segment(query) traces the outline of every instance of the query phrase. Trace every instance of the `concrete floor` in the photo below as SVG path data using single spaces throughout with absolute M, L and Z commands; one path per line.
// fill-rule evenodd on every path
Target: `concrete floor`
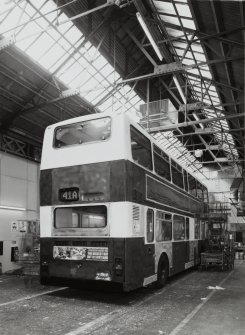
M 177 335 L 204 335 L 209 334 L 216 335 L 245 335 L 245 260 L 237 260 L 233 271 L 219 271 L 214 269 L 200 272 L 192 270 L 175 277 L 162 289 L 157 291 L 151 288 L 143 288 L 126 294 L 121 293 L 81 290 L 67 288 L 47 287 L 41 286 L 36 279 L 30 287 L 26 287 L 23 277 L 0 275 L 0 335 L 47 335 L 51 334 L 64 335 L 71 335 L 88 334 L 99 335 L 103 334 L 110 335 L 159 335 L 164 334 Z

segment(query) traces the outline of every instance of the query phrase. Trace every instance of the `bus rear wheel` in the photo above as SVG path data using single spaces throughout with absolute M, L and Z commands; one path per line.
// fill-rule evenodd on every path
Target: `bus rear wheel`
M 156 284 L 156 288 L 159 288 L 157 289 L 164 287 L 165 283 L 166 284 L 169 274 L 169 270 L 168 261 L 166 257 L 161 257 L 159 261 L 158 267 L 157 278 Z

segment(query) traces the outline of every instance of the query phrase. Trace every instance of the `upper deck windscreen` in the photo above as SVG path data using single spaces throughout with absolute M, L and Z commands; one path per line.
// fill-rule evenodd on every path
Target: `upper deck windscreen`
M 100 141 L 105 141 L 110 137 L 111 131 L 111 117 L 105 117 L 98 119 L 88 120 L 76 123 L 62 126 L 56 128 L 54 135 L 54 147 L 59 148 L 67 146 L 76 145 Z

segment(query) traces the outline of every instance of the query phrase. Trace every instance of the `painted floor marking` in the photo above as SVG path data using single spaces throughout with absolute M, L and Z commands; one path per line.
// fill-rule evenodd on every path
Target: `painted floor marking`
M 27 300 L 34 298 L 51 293 L 61 291 L 67 289 L 67 287 L 63 287 L 61 288 L 55 289 L 47 291 L 40 293 L 35 294 L 21 298 L 7 302 L 3 303 L 0 304 L 0 307 L 15 303 Z
M 206 297 L 207 298 L 200 303 L 200 304 L 195 307 L 193 311 L 186 316 L 186 318 L 181 321 L 177 326 L 177 327 L 172 330 L 169 334 L 170 335 L 177 335 L 185 326 L 197 313 L 210 299 L 210 298 L 215 294 L 216 290 L 214 290 Z M 222 287 L 222 286 L 227 279 L 234 273 L 234 270 L 233 270 L 217 285 Z M 237 265 L 240 266 L 241 264 L 241 263 Z
M 136 303 L 133 300 L 132 302 L 128 308 L 119 309 L 115 311 L 110 312 L 89 322 L 70 332 L 65 334 L 66 335 L 81 335 L 85 333 L 87 332 L 85 331 L 94 331 L 105 325 L 107 323 L 112 321 L 118 317 L 120 317 L 125 314 L 130 313 L 132 312 L 131 308 L 137 308 L 154 297 L 163 293 L 170 288 L 174 287 L 175 286 L 181 282 L 185 280 L 191 276 L 195 273 L 191 273 L 186 276 L 180 280 L 178 280 L 175 282 L 166 286 L 157 292 L 151 295 Z

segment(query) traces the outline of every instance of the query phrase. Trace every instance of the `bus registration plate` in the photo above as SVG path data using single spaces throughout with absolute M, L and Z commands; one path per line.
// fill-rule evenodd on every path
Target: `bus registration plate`
M 76 201 L 80 200 L 79 199 L 79 188 L 73 187 L 75 188 L 68 188 L 60 189 L 59 192 L 59 200 L 63 202 Z

